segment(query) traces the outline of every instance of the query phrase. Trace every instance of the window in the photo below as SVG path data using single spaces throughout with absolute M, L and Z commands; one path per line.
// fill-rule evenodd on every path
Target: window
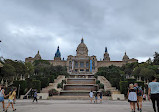
M 75 62 L 75 68 L 78 68 L 78 62 Z
M 95 63 L 94 60 L 92 65 L 94 66 L 91 68 L 95 69 Z
M 80 67 L 84 67 L 84 62 L 80 62 Z
M 69 67 L 73 66 L 72 65 L 71 61 L 69 61 Z
M 84 71 L 84 69 L 80 69 L 80 71 Z
M 89 62 L 86 62 L 86 66 L 88 69 L 89 65 Z

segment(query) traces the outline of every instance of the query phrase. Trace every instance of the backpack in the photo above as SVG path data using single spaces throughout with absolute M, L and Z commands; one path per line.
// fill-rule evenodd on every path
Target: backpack
M 136 91 L 137 89 L 137 96 L 142 96 L 143 91 L 141 87 L 137 87 Z

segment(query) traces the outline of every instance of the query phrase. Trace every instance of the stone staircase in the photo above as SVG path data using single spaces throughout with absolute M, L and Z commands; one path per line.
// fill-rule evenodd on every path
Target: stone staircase
M 50 90 L 55 89 L 59 92 L 63 89 L 59 88 L 57 88 L 58 83 L 61 83 L 63 79 L 64 80 L 65 80 L 65 76 L 61 75 L 60 74 L 57 78 L 57 79 L 54 80 L 54 83 L 49 83 L 49 86 L 45 88 L 42 88 L 41 93 L 48 93 Z
M 104 90 L 106 90 L 107 92 L 107 90 L 111 91 L 112 94 L 121 94 L 120 91 L 117 90 L 116 87 L 112 87 L 112 86 L 108 80 L 103 76 L 98 76 L 98 80 L 102 83 L 104 84 Z
M 93 91 L 98 90 L 98 85 L 96 85 L 96 77 L 95 79 L 93 74 L 72 74 L 69 76 L 70 77 L 66 79 L 66 84 L 65 84 L 63 89 L 60 93 L 60 96 L 88 96 L 90 91 L 92 90 Z

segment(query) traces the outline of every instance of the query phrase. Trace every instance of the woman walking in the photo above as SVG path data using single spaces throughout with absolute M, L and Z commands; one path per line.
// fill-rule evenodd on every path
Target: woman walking
M 5 111 L 5 108 L 4 97 L 6 97 L 4 91 L 3 87 L 0 85 L 0 102 L 2 102 L 3 107 L 3 111 Z
M 135 104 L 137 101 L 137 94 L 134 88 L 133 84 L 131 84 L 129 85 L 128 96 L 128 102 L 130 102 L 130 105 L 132 112 L 135 112 Z
M 9 96 L 8 103 L 7 107 L 6 108 L 5 112 L 7 112 L 7 110 L 11 103 L 13 111 L 17 110 L 15 109 L 13 104 L 13 100 L 16 94 L 16 89 L 15 89 L 13 90 L 9 93 L 10 94 L 6 96 Z

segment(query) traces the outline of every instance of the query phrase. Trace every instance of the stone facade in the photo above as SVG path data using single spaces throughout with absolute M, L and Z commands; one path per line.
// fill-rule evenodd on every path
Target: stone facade
M 130 60 L 125 51 L 125 55 L 123 57 L 122 61 L 111 61 L 108 53 L 107 48 L 105 48 L 105 52 L 104 54 L 103 61 L 98 61 L 96 57 L 97 56 L 88 56 L 88 49 L 84 42 L 83 38 L 82 37 L 81 42 L 78 46 L 76 52 L 76 56 L 69 55 L 67 58 L 67 60 L 61 59 L 61 55 L 59 47 L 58 47 L 54 57 L 54 60 L 47 60 L 54 66 L 60 65 L 62 66 L 66 66 L 67 68 L 67 72 L 71 74 L 86 74 L 95 73 L 97 72 L 99 67 L 107 67 L 112 65 L 116 66 L 120 66 L 120 67 L 127 63 L 139 62 L 138 61 L 138 60 L 133 58 L 131 59 Z M 39 50 L 38 52 L 34 58 L 30 57 L 26 58 L 25 61 L 26 62 L 31 62 L 31 63 L 35 61 L 36 60 L 40 60 L 42 59 L 40 55 Z

